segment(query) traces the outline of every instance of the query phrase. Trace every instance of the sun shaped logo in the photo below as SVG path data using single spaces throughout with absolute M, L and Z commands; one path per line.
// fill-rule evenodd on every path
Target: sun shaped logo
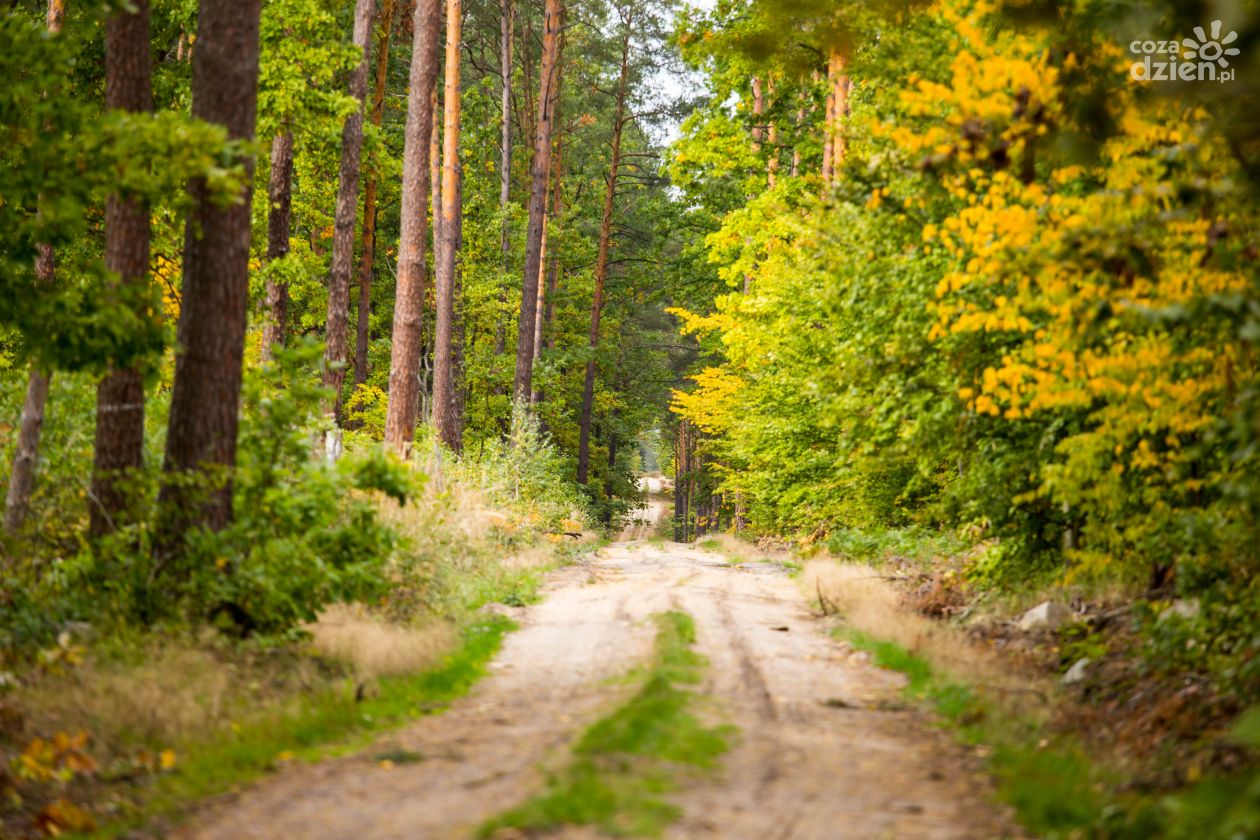
M 1230 64 L 1225 56 L 1239 55 L 1239 49 L 1225 46 L 1236 40 L 1239 35 L 1233 30 L 1221 38 L 1222 20 L 1215 20 L 1210 24 L 1211 37 L 1209 38 L 1202 27 L 1195 27 L 1194 31 L 1196 38 L 1184 38 L 1182 44 L 1186 49 L 1183 58 L 1188 60 L 1215 61 L 1224 69 Z

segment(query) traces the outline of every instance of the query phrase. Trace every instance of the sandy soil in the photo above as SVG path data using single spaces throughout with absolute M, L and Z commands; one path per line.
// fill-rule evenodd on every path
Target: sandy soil
M 614 679 L 648 654 L 652 640 L 651 614 L 668 609 L 684 609 L 697 621 L 698 647 L 709 659 L 706 714 L 738 726 L 740 734 L 720 774 L 688 782 L 676 798 L 685 815 L 666 835 L 669 840 L 840 840 L 844 838 L 992 838 L 1011 834 L 993 806 L 974 760 L 916 711 L 895 710 L 900 677 L 869 665 L 863 656 L 832 640 L 809 610 L 799 586 L 776 566 L 760 563 L 733 565 L 714 554 L 683 546 L 620 542 L 589 563 L 563 570 L 552 580 L 546 600 L 521 614 L 522 629 L 510 636 L 487 678 L 443 715 L 421 719 L 361 755 L 282 770 L 237 796 L 206 807 L 174 836 L 186 838 L 465 838 L 485 819 L 527 797 L 542 785 L 542 768 L 563 760 L 567 746 L 589 724 L 623 700 L 627 685 Z M 414 751 L 424 760 L 382 768 L 376 757 L 391 747 Z M 557 833 L 562 838 L 597 837 L 585 828 Z

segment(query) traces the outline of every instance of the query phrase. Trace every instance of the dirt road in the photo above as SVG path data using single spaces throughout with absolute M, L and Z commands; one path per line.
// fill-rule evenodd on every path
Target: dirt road
M 917 712 L 880 710 L 881 702 L 897 697 L 900 678 L 866 663 L 865 658 L 830 638 L 809 610 L 797 583 L 777 566 L 763 563 L 731 564 L 716 554 L 692 548 L 636 542 L 616 544 L 588 563 L 558 572 L 543 602 L 521 613 L 522 629 L 510 636 L 487 678 L 443 715 L 424 718 L 359 756 L 289 768 L 199 815 L 176 836 L 193 838 L 395 838 L 442 840 L 467 837 L 484 820 L 527 798 L 541 787 L 544 767 L 564 760 L 567 747 L 584 728 L 617 704 L 629 689 L 617 677 L 648 654 L 654 637 L 649 615 L 668 609 L 683 609 L 695 618 L 698 649 L 711 661 L 703 691 L 712 699 L 707 713 L 739 727 L 739 735 L 719 774 L 687 785 L 676 798 L 684 815 L 665 835 L 672 840 L 839 840 L 843 838 L 984 838 L 1006 836 L 973 760 Z M 420 761 L 382 768 L 378 756 L 390 749 L 416 752 Z M 584 828 L 554 835 L 575 839 L 599 836 Z

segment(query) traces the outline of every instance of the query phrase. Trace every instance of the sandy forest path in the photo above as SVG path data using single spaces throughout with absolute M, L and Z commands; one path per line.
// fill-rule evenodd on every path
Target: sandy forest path
M 737 726 L 740 732 L 719 773 L 686 783 L 675 799 L 684 815 L 665 835 L 672 840 L 838 840 L 845 838 L 987 838 L 1007 835 L 973 760 L 921 715 L 889 702 L 898 696 L 899 677 L 871 665 L 829 635 L 809 610 L 799 586 L 783 569 L 768 563 L 731 564 L 716 554 L 684 546 L 618 542 L 593 559 L 556 573 L 542 602 L 521 612 L 521 629 L 510 635 L 485 680 L 444 714 L 421 719 L 359 755 L 285 769 L 231 799 L 206 808 L 174 836 L 189 838 L 397 838 L 422 840 L 470 837 L 479 824 L 540 790 L 545 767 L 564 761 L 568 747 L 584 728 L 617 705 L 631 688 L 617 678 L 649 654 L 653 639 L 652 613 L 672 609 L 687 611 L 696 621 L 697 647 L 708 659 L 705 714 Z M 416 752 L 423 760 L 382 768 L 378 756 L 389 749 Z M 589 829 L 570 829 L 553 836 L 584 839 L 601 836 Z

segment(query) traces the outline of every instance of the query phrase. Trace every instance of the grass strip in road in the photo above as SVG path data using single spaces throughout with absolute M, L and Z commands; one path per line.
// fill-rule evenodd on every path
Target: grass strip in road
M 187 803 L 223 792 L 258 777 L 275 766 L 278 760 L 314 760 L 364 746 L 373 735 L 400 725 L 419 716 L 439 712 L 468 691 L 486 672 L 487 664 L 500 648 L 505 635 L 517 626 L 510 619 L 496 617 L 466 626 L 458 646 L 433 668 L 414 674 L 380 678 L 370 696 L 357 699 L 354 684 L 303 696 L 281 710 L 241 723 L 228 737 L 179 746 L 180 761 L 176 772 L 164 777 L 143 798 L 139 809 L 105 828 L 98 836 L 107 837 L 121 836 L 141 824 L 176 813 Z
M 489 839 L 501 830 L 511 828 L 527 832 L 552 830 L 564 825 L 591 825 L 608 835 L 620 837 L 656 837 L 680 815 L 680 809 L 666 798 L 686 775 L 715 768 L 734 737 L 733 726 L 707 726 L 693 713 L 699 694 L 687 687 L 698 683 L 708 662 L 692 649 L 695 638 L 694 622 L 687 613 L 672 611 L 655 615 L 657 630 L 654 654 L 642 675 L 639 690 L 623 705 L 588 728 L 573 749 L 573 760 L 567 767 L 549 776 L 544 792 L 483 825 L 478 836 Z

